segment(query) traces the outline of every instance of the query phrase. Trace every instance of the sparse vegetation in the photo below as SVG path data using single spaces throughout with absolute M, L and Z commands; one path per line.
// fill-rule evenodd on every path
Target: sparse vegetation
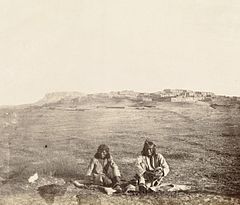
M 96 106 L 82 112 L 75 110 L 70 112 L 63 109 L 51 109 L 46 105 L 42 107 L 10 108 L 0 110 L 0 124 L 1 128 L 0 149 L 1 156 L 0 167 L 1 186 L 0 193 L 2 200 L 0 204 L 19 202 L 21 197 L 21 204 L 41 204 L 39 195 L 36 195 L 34 186 L 29 186 L 27 179 L 37 171 L 41 178 L 52 176 L 67 181 L 71 179 L 82 179 L 90 158 L 100 143 L 107 143 L 110 147 L 115 159 L 119 165 L 124 179 L 129 181 L 134 175 L 133 165 L 135 159 L 141 150 L 145 138 L 150 138 L 156 142 L 159 151 L 164 155 L 171 167 L 171 171 L 165 181 L 180 184 L 187 184 L 192 186 L 191 192 L 174 194 L 165 193 L 147 196 L 114 196 L 110 198 L 96 191 L 82 190 L 77 190 L 70 186 L 65 195 L 67 199 L 62 198 L 62 204 L 75 204 L 88 200 L 96 205 L 100 200 L 102 204 L 177 204 L 181 203 L 190 204 L 222 204 L 237 203 L 240 183 L 239 178 L 240 119 L 240 110 L 234 107 L 222 109 L 212 109 L 208 104 L 159 102 L 152 106 L 148 106 L 143 109 L 137 109 L 127 106 L 123 109 L 108 109 Z M 73 197 L 78 194 L 81 200 Z M 57 106 L 51 104 L 51 108 Z

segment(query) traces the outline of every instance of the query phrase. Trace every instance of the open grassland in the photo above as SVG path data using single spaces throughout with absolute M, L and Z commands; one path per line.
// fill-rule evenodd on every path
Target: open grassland
M 211 203 L 216 204 L 220 202 L 224 204 L 235 203 L 240 193 L 240 113 L 240 109 L 214 109 L 207 105 L 202 104 L 176 103 L 160 103 L 154 108 L 137 109 L 133 107 L 124 109 L 102 108 L 75 111 L 50 109 L 46 107 L 17 109 L 0 109 L 0 155 L 0 173 L 1 185 L 0 194 L 2 199 L 9 199 L 3 203 L 19 204 L 19 197 L 23 200 L 20 204 L 42 204 L 35 194 L 34 189 L 28 188 L 27 178 L 36 172 L 42 177 L 52 176 L 65 179 L 82 179 L 90 159 L 95 152 L 98 145 L 102 143 L 108 144 L 115 160 L 118 164 L 122 173 L 123 179 L 128 180 L 132 179 L 134 175 L 134 160 L 140 153 L 145 139 L 149 138 L 156 142 L 158 150 L 164 155 L 171 168 L 169 175 L 165 178 L 165 182 L 190 185 L 192 188 L 190 192 L 184 195 L 156 195 L 140 197 L 136 196 L 129 197 L 121 196 L 114 196 L 110 198 L 100 193 L 84 193 L 88 190 L 78 190 L 80 195 L 85 194 L 93 204 L 99 204 L 98 199 L 103 204 L 173 204 L 182 203 L 199 204 L 210 203 L 206 198 L 210 194 Z

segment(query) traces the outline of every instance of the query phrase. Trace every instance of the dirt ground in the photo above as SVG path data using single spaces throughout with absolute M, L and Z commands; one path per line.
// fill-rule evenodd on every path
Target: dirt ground
M 21 109 L 0 109 L 0 152 L 1 156 L 0 163 L 0 204 L 120 204 L 239 204 L 240 188 L 240 109 L 220 108 L 214 109 L 206 104 L 174 103 L 159 103 L 157 107 L 140 109 L 129 107 L 118 109 L 97 108 L 88 110 L 57 110 L 46 107 L 32 107 Z M 82 179 L 90 159 L 94 154 L 98 145 L 102 143 L 107 143 L 116 162 L 119 166 L 124 180 L 131 180 L 134 175 L 134 161 L 139 154 L 146 138 L 152 139 L 157 145 L 157 149 L 166 159 L 170 166 L 170 173 L 163 181 L 192 186 L 189 192 L 151 194 L 146 196 L 132 196 L 122 195 L 108 196 L 97 190 L 79 189 L 68 183 L 64 184 L 62 180 L 77 179 Z M 37 187 L 51 183 L 60 185 L 60 194 L 54 195 L 53 199 L 48 199 L 37 192 Z M 27 179 L 37 171 L 39 178 L 34 184 L 29 184 Z

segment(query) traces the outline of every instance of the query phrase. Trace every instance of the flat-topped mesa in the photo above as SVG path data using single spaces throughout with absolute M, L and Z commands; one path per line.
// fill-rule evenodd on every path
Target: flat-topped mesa
M 85 96 L 85 94 L 80 92 L 51 92 L 53 93 L 48 93 L 44 96 L 45 97 L 36 103 L 36 104 L 41 105 L 51 103 L 55 103 L 60 101 L 64 99 L 67 99 L 80 98 L 84 96 Z

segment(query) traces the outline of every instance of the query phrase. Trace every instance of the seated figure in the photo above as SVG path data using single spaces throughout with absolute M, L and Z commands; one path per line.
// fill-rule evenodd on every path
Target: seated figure
M 165 177 L 169 172 L 169 167 L 165 159 L 161 154 L 156 152 L 156 146 L 152 141 L 146 140 L 144 144 L 144 146 L 140 156 L 137 158 L 136 163 L 136 171 L 139 187 L 139 191 L 142 193 L 146 193 L 148 188 L 154 186 L 159 186 L 164 176 Z
M 113 160 L 112 156 L 110 155 L 109 148 L 106 144 L 101 144 L 98 148 L 96 153 L 92 159 L 91 160 L 87 170 L 86 176 L 88 180 L 93 180 L 95 184 L 101 185 L 114 188 L 117 192 L 121 192 L 122 190 L 120 186 L 120 177 L 121 175 L 119 169 L 117 165 Z

